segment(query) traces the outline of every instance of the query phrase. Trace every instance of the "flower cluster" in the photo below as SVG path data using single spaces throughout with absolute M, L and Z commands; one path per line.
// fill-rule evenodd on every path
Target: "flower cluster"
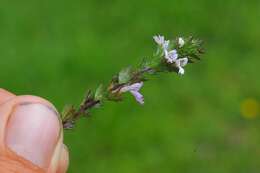
M 187 65 L 188 61 L 188 59 L 187 57 L 181 58 L 180 59 L 178 53 L 176 49 L 170 50 L 169 49 L 170 40 L 166 40 L 165 41 L 164 36 L 160 36 L 155 36 L 153 37 L 155 41 L 163 50 L 165 59 L 166 59 L 168 63 L 173 64 L 173 62 L 178 69 L 179 69 L 178 73 L 181 75 L 183 75 L 185 71 L 184 71 L 183 67 Z M 178 44 L 179 48 L 183 47 L 185 43 L 186 42 L 182 39 L 184 38 L 179 37 L 178 40 Z
M 184 67 L 189 63 L 193 63 L 197 60 L 200 60 L 200 57 L 203 52 L 202 45 L 201 41 L 192 37 L 183 38 L 178 36 L 175 40 L 166 40 L 164 36 L 159 35 L 153 37 L 153 38 L 157 45 L 157 50 L 155 54 L 149 58 L 144 59 L 138 67 L 134 68 L 130 67 L 123 69 L 117 74 L 113 77 L 109 84 L 105 88 L 102 84 L 97 88 L 95 92 L 89 91 L 78 108 L 71 106 L 67 106 L 64 110 L 62 114 L 62 118 L 63 124 L 64 129 L 68 129 L 72 128 L 76 120 L 84 116 L 89 116 L 89 112 L 91 108 L 98 107 L 103 104 L 107 101 L 119 101 L 123 100 L 123 95 L 127 92 L 131 93 L 139 104 L 144 104 L 144 98 L 140 91 L 143 86 L 144 82 L 148 80 L 151 75 L 167 72 L 176 72 L 182 76 L 185 72 Z

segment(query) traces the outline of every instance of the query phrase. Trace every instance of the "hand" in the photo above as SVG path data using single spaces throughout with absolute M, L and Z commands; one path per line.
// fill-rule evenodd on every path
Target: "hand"
M 66 147 L 63 143 L 63 130 L 60 118 L 58 113 L 52 104 L 41 98 L 34 96 L 17 96 L 2 89 L 0 89 L 0 172 L 7 173 L 65 173 L 67 169 L 69 160 L 68 151 Z

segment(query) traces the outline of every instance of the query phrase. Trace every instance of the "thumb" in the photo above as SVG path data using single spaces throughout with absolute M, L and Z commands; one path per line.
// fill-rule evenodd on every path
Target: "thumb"
M 58 114 L 54 107 L 47 101 L 38 97 L 30 96 L 18 96 L 6 102 L 0 106 L 0 156 L 5 157 L 10 157 L 10 152 L 20 157 L 19 161 L 24 160 L 31 163 L 37 167 L 42 169 L 49 173 L 53 173 L 57 172 L 60 166 L 59 165 L 65 162 L 61 162 L 61 156 L 64 152 L 63 138 L 63 134 Z M 68 165 L 64 165 L 64 167 Z

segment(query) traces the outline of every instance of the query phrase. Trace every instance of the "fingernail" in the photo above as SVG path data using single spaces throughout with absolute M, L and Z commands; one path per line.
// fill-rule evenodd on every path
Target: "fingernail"
M 6 142 L 7 146 L 13 151 L 20 156 L 30 161 L 36 165 L 43 168 L 47 168 L 51 159 L 53 153 L 58 139 L 60 130 L 60 126 L 58 118 L 54 110 L 51 108 L 41 104 L 28 103 L 24 103 L 17 106 L 10 117 L 7 127 Z

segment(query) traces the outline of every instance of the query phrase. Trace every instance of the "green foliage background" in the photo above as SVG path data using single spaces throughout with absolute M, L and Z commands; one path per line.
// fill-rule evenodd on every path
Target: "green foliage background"
M 92 111 L 92 118 L 87 120 L 82 119 L 74 130 L 65 132 L 65 142 L 68 146 L 70 151 L 70 165 L 69 172 L 114 173 L 175 173 L 255 173 L 260 171 L 260 118 L 250 120 L 243 118 L 240 112 L 240 104 L 245 98 L 252 97 L 259 100 L 260 96 L 259 68 L 260 64 L 260 22 L 260 0 L 241 1 L 233 0 L 220 0 L 216 1 L 202 0 L 170 0 L 166 1 L 144 0 L 121 1 L 111 0 L 106 1 L 82 0 L 10 0 L 0 0 L 0 78 L 1 86 L 17 94 L 29 94 L 38 95 L 50 100 L 61 110 L 65 103 L 79 103 L 87 88 L 94 88 L 104 81 L 108 82 L 114 74 L 124 67 L 130 64 L 137 64 L 141 58 L 151 55 L 155 48 L 152 38 L 154 34 L 160 33 L 169 37 L 194 35 L 205 40 L 206 54 L 201 62 L 194 65 L 188 65 L 186 69 L 186 75 L 182 77 L 172 74 L 166 74 L 147 83 L 142 91 L 145 96 L 145 106 L 139 106 L 129 94 L 121 104 L 108 103 L 101 109 Z

